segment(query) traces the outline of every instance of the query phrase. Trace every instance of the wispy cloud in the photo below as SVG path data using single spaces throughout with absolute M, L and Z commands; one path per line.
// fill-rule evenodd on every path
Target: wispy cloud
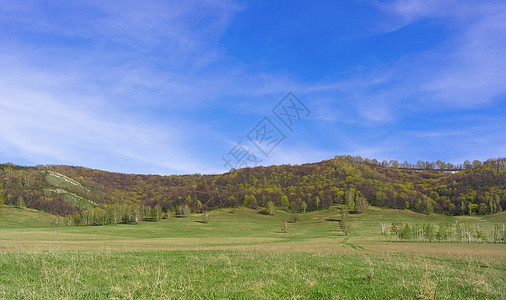
M 335 152 L 357 154 L 387 159 L 402 159 L 403 151 L 421 155 L 428 152 L 411 142 L 409 134 L 414 132 L 429 145 L 438 140 L 442 149 L 472 156 L 484 156 L 486 145 L 496 153 L 504 148 L 504 135 L 498 132 L 504 121 L 484 118 L 479 125 L 498 135 L 496 146 L 491 147 L 493 134 L 470 130 L 464 121 L 458 123 L 462 132 L 444 123 L 441 128 L 404 128 L 411 118 L 430 115 L 433 110 L 452 114 L 456 111 L 468 112 L 505 101 L 506 80 L 502 74 L 506 66 L 506 5 L 497 1 L 487 1 L 479 5 L 465 1 L 388 1 L 374 4 L 378 17 L 367 31 L 370 36 L 386 36 L 423 22 L 445 31 L 445 39 L 422 51 L 407 52 L 387 62 L 371 60 L 346 70 L 339 70 L 339 76 L 303 80 L 304 76 L 272 68 L 261 71 L 228 53 L 221 40 L 239 13 L 249 8 L 245 5 L 225 0 L 221 1 L 147 1 L 140 4 L 133 1 L 91 1 L 83 3 L 64 2 L 58 3 L 4 1 L 0 9 L 0 101 L 0 120 L 6 125 L 0 126 L 0 155 L 30 163 L 70 163 L 121 171 L 166 173 L 224 172 L 220 157 L 247 132 L 240 131 L 254 125 L 290 90 L 303 99 L 313 112 L 307 130 L 301 131 L 299 139 L 286 143 L 266 163 L 295 163 L 332 157 Z M 457 139 L 463 140 L 460 151 L 450 149 Z M 242 124 L 234 125 L 232 120 L 240 120 Z M 322 141 L 316 141 L 312 129 Z

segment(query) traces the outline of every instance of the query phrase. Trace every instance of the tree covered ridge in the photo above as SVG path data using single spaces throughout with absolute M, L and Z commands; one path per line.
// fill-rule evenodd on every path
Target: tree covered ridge
M 221 207 L 247 206 L 252 208 L 265 207 L 270 201 L 277 207 L 297 212 L 325 209 L 334 204 L 346 203 L 353 206 L 356 200 L 362 203 L 364 199 L 374 206 L 411 210 L 424 213 L 441 213 L 452 215 L 494 213 L 506 209 L 506 158 L 491 159 L 484 162 L 474 161 L 455 166 L 440 161 L 433 163 L 420 161 L 416 164 L 399 164 L 394 161 L 384 162 L 349 156 L 337 156 L 333 159 L 304 165 L 286 165 L 240 169 L 217 175 L 177 175 L 171 176 L 123 174 L 70 166 L 53 166 L 22 167 L 9 164 L 0 165 L 1 193 L 6 204 L 32 207 L 61 215 L 67 215 L 90 209 L 90 203 L 103 208 L 114 204 L 143 205 L 153 208 L 158 205 L 165 212 L 175 212 L 186 206 L 192 212 L 199 212 Z

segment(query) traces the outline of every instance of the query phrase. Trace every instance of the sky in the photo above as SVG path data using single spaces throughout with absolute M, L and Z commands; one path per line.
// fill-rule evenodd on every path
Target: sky
M 0 4 L 0 161 L 23 165 L 56 164 L 76 165 L 116 172 L 169 175 L 174 174 L 219 173 L 246 166 L 308 163 L 332 158 L 336 155 L 355 155 L 382 160 L 433 161 L 440 160 L 458 163 L 467 160 L 506 157 L 506 3 L 502 1 L 250 1 L 64 1 L 31 1 L 3 0 Z

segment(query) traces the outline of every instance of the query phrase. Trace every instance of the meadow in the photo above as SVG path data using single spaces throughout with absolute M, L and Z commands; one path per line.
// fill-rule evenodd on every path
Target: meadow
M 506 223 L 506 213 L 483 216 L 450 217 L 371 207 L 362 215 L 348 215 L 352 233 L 346 237 L 340 229 L 337 209 L 300 214 L 298 223 L 290 223 L 288 233 L 281 232 L 281 223 L 290 218 L 291 213 L 279 211 L 273 216 L 263 215 L 252 209 L 241 208 L 212 211 L 209 223 L 201 223 L 201 215 L 193 214 L 186 218 L 171 218 L 157 222 L 143 222 L 137 225 L 79 226 L 51 227 L 52 215 L 35 210 L 8 206 L 3 208 L 0 220 L 0 299 L 7 299 L 276 299 L 506 299 L 506 244 L 417 243 L 400 241 L 396 236 L 380 236 L 380 223 L 399 221 L 405 223 L 427 222 L 442 224 L 455 222 L 477 224 L 486 231 L 496 224 Z

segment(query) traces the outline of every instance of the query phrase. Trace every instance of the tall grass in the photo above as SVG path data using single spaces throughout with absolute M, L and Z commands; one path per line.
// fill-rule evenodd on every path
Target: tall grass
M 0 297 L 6 299 L 144 299 L 152 298 L 167 299 L 181 298 L 188 299 L 228 298 L 233 299 L 270 299 L 274 298 L 291 299 L 389 299 L 393 298 L 406 299 L 418 298 L 423 299 L 445 298 L 458 299 L 503 299 L 506 295 L 506 271 L 503 264 L 487 262 L 476 258 L 458 258 L 426 256 L 353 254 L 343 255 L 291 252 L 247 251 L 226 251 L 125 252 L 98 251 L 80 252 L 0 253 Z
M 60 227 L 45 227 L 48 216 L 26 209 L 8 208 L 0 225 L 0 299 L 261 299 L 506 299 L 506 245 L 458 244 L 393 242 L 379 235 L 379 224 L 388 221 L 453 223 L 455 218 L 434 215 L 428 216 L 408 212 L 370 208 L 362 215 L 349 215 L 353 233 L 345 237 L 334 220 L 338 210 L 314 212 L 301 215 L 299 222 L 291 224 L 288 233 L 280 233 L 280 223 L 290 217 L 290 213 L 278 212 L 273 216 L 262 215 L 253 210 L 239 208 L 232 214 L 228 211 L 213 211 L 208 223 L 202 223 L 199 215 L 156 222 L 148 222 L 137 225 Z M 480 223 L 483 228 L 489 228 L 505 217 L 502 213 L 502 218 L 476 217 L 458 220 L 462 222 Z M 26 226 L 13 220 L 27 220 Z

